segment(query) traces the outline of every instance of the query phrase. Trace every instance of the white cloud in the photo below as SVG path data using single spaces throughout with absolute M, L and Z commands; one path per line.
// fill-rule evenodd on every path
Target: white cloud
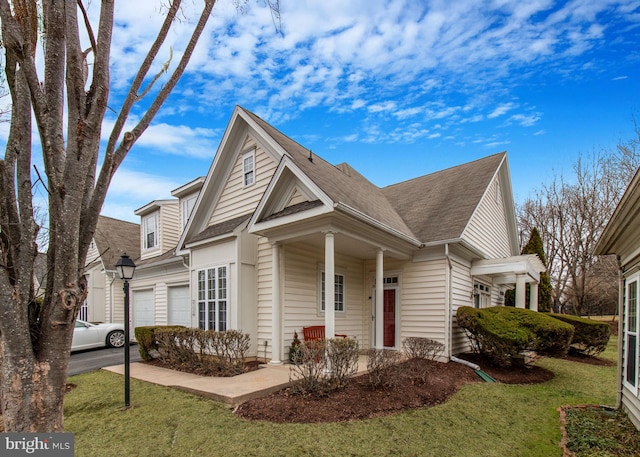
M 108 198 L 116 199 L 125 197 L 129 200 L 137 201 L 142 206 L 154 200 L 159 199 L 171 198 L 171 191 L 184 184 L 183 182 L 178 182 L 165 176 L 154 175 L 121 167 L 116 172 L 112 180 L 108 193 Z M 170 173 L 171 169 L 166 171 Z
M 508 103 L 504 103 L 497 106 L 494 110 L 494 111 L 487 115 L 488 118 L 491 119 L 501 116 L 505 114 L 509 111 L 517 107 L 518 106 L 514 103 L 510 102 Z
M 200 128 L 194 128 L 183 125 L 172 125 L 164 123 L 153 124 L 145 131 L 136 144 L 137 146 L 150 147 L 155 151 L 183 156 L 187 156 L 197 158 L 213 158 L 220 139 L 220 134 L 212 129 Z
M 394 110 L 397 106 L 395 102 L 391 101 L 385 101 L 387 102 L 378 103 L 368 106 L 368 110 L 370 113 L 374 113 L 390 111 Z
M 509 117 L 508 122 L 514 122 L 524 127 L 529 127 L 535 125 L 540 119 L 540 114 L 538 113 L 529 115 L 521 114 L 516 114 Z

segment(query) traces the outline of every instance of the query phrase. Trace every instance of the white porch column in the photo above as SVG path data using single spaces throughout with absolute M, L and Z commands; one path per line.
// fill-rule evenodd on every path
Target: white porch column
M 328 231 L 325 235 L 325 284 L 324 288 L 325 302 L 325 339 L 331 339 L 335 337 L 335 271 L 334 234 Z
M 281 281 L 280 276 L 280 244 L 274 242 L 272 245 L 272 329 L 272 355 L 270 364 L 277 365 L 282 364 L 281 356 L 282 352 L 282 315 L 281 298 L 280 285 Z
M 516 308 L 526 308 L 526 279 L 525 275 L 520 274 L 516 276 L 516 291 L 515 304 Z
M 382 249 L 378 249 L 376 257 L 376 268 L 375 291 L 375 338 L 374 347 L 377 349 L 383 349 L 384 339 L 384 321 L 383 316 L 384 310 L 383 306 L 384 274 L 384 262 L 383 251 Z
M 534 311 L 538 311 L 538 290 L 539 288 L 538 283 L 531 283 L 530 286 L 530 310 Z

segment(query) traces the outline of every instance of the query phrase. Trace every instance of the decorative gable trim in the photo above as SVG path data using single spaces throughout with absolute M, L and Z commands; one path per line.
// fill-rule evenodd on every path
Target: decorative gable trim
M 192 215 L 187 224 L 177 245 L 176 254 L 185 255 L 189 252 L 185 244 L 187 240 L 205 231 L 222 193 L 234 165 L 242 153 L 246 151 L 246 142 L 248 137 L 252 137 L 259 144 L 261 148 L 273 157 L 276 162 L 286 153 L 280 145 L 264 131 L 262 127 L 240 106 L 236 106 L 219 145 L 193 210 Z
M 284 155 L 274 175 L 248 225 L 248 231 L 252 233 L 261 230 L 328 213 L 333 211 L 334 203 L 294 162 L 289 156 Z M 295 196 L 299 198 L 297 202 L 291 203 Z M 286 208 L 291 208 L 287 212 Z

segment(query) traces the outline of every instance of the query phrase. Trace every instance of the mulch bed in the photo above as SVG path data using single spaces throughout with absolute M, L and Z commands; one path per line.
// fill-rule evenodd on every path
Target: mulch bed
M 443 363 L 419 359 L 413 359 L 401 363 L 390 379 L 390 385 L 384 388 L 374 389 L 369 384 L 367 374 L 355 377 L 347 387 L 320 398 L 299 395 L 287 388 L 266 397 L 250 400 L 238 406 L 235 411 L 237 415 L 249 420 L 260 420 L 283 423 L 304 423 L 337 422 L 374 418 L 413 408 L 432 406 L 443 403 L 464 384 L 482 382 L 473 369 L 458 363 Z M 500 382 L 514 384 L 529 384 L 547 381 L 553 377 L 553 373 L 541 367 L 515 367 L 507 370 L 483 365 L 481 369 Z

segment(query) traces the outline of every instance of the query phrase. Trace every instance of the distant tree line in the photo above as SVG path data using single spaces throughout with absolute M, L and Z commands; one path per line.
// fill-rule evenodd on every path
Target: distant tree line
M 622 142 L 612 151 L 602 151 L 579 157 L 573 165 L 571 175 L 556 174 L 516 208 L 521 244 L 528 240 L 527 246 L 539 235 L 542 245 L 542 260 L 546 262 L 551 289 L 540 287 L 540 309 L 544 311 L 549 299 L 552 311 L 580 315 L 594 315 L 615 314 L 617 307 L 618 283 L 618 266 L 615 256 L 594 256 L 595 246 L 626 188 L 640 165 L 640 128 L 636 125 L 634 138 L 626 142 Z M 530 247 L 523 253 L 539 253 L 539 247 Z M 550 298 L 543 294 L 550 294 Z

